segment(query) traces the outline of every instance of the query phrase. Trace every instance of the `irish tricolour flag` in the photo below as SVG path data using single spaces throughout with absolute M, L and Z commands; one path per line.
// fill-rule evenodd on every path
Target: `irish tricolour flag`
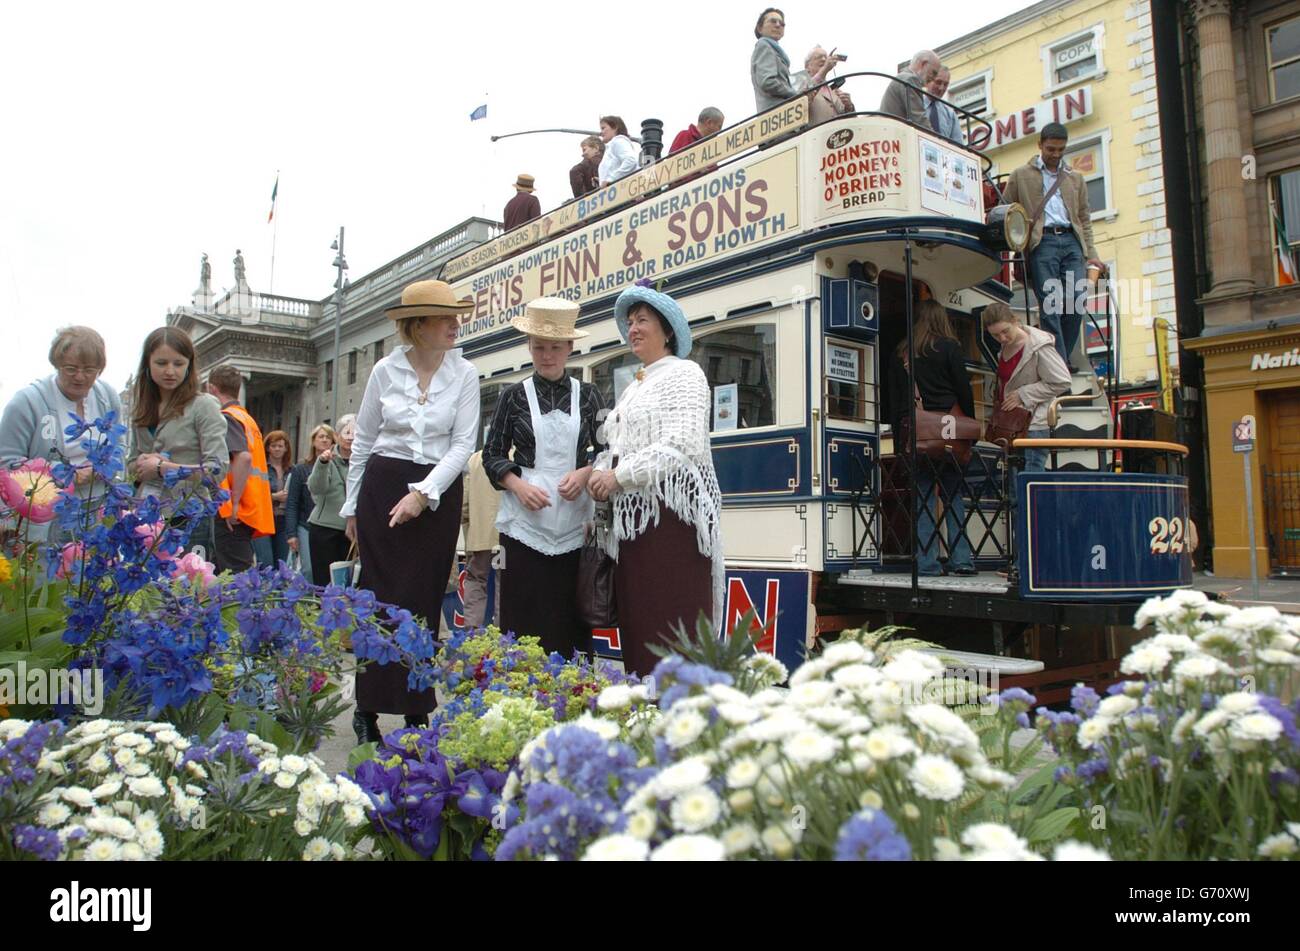
M 270 212 L 268 216 L 268 223 L 270 223 L 273 219 L 275 211 L 275 204 L 278 191 L 278 173 L 277 175 L 271 197 L 272 203 Z
M 1300 278 L 1287 236 L 1283 223 L 1274 209 L 1272 217 L 1274 223 L 1278 248 L 1277 253 L 1277 263 L 1278 281 L 1280 285 L 1288 285 L 1300 283 Z

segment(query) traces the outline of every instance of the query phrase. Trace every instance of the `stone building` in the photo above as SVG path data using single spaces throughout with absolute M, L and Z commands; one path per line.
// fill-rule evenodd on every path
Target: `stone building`
M 1202 383 L 1211 500 L 1212 558 L 1216 575 L 1234 577 L 1249 575 L 1251 546 L 1245 500 L 1248 477 L 1253 498 L 1256 561 L 1261 573 L 1300 573 L 1300 313 L 1300 126 L 1300 0 L 1154 0 L 1155 48 L 1165 140 L 1165 167 L 1172 194 L 1188 194 L 1192 200 L 1169 202 L 1169 224 L 1173 234 L 1179 306 L 1186 297 L 1198 307 L 1201 325 L 1182 343 L 1199 365 L 1192 377 Z M 1245 417 L 1254 419 L 1256 442 L 1252 453 L 1234 452 L 1234 436 Z
M 305 452 L 310 431 L 320 422 L 332 422 L 336 386 L 339 417 L 357 410 L 371 369 L 397 341 L 392 322 L 382 312 L 400 299 L 402 288 L 414 281 L 436 277 L 443 262 L 500 233 L 500 224 L 473 217 L 350 283 L 344 292 L 338 352 L 334 350 L 336 310 L 332 293 L 319 301 L 254 293 L 245 282 L 215 300 L 202 283 L 189 305 L 169 311 L 166 321 L 187 331 L 194 340 L 202 370 L 231 362 L 246 375 L 244 403 L 265 433 L 278 428 L 288 433 L 297 459 Z

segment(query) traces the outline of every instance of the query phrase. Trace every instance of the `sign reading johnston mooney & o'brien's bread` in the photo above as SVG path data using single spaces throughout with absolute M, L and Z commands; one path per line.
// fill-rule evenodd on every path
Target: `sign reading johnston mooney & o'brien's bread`
M 808 98 L 800 96 L 743 124 L 669 156 L 589 195 L 584 196 L 451 260 L 443 270 L 443 278 L 451 282 L 519 251 L 541 243 L 558 233 L 680 181 L 712 170 L 711 166 L 757 146 L 787 135 L 808 122 Z

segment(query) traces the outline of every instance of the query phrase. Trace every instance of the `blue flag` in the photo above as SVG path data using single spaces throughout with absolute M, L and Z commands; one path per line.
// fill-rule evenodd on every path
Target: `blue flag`
M 486 118 L 487 112 L 487 105 L 483 104 L 473 111 L 470 116 L 471 121 L 482 119 Z

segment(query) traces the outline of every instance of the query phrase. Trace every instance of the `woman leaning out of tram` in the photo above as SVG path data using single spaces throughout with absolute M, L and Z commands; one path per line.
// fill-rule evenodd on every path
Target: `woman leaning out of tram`
M 577 617 L 575 596 L 579 554 L 584 538 L 584 526 L 593 518 L 594 504 L 586 491 L 596 445 L 597 416 L 603 404 L 595 387 L 566 375 L 565 366 L 575 340 L 588 335 L 575 327 L 579 306 L 559 298 L 543 298 L 530 303 L 523 314 L 510 322 L 528 337 L 528 348 L 535 370 L 531 377 L 508 388 L 497 405 L 484 448 L 483 467 L 494 486 L 504 491 L 496 523 L 505 555 L 500 601 L 501 629 L 539 637 L 543 648 L 567 659 L 590 650 L 590 632 Z
M 474 446 L 481 411 L 477 370 L 455 349 L 460 315 L 473 308 L 470 300 L 457 300 L 445 281 L 419 281 L 403 289 L 401 304 L 386 311 L 405 343 L 376 364 L 367 383 L 357 420 L 343 514 L 348 535 L 357 541 L 361 563 L 360 587 L 371 590 L 379 601 L 403 608 L 435 630 L 460 531 L 464 469 Z M 435 706 L 434 690 L 408 691 L 408 670 L 399 663 L 367 665 L 358 672 L 356 684 L 357 712 L 353 722 L 360 743 L 378 738 L 378 713 L 403 714 L 409 727 L 422 725 Z
M 998 388 L 996 397 L 1004 410 L 1024 409 L 1033 414 L 1026 434 L 1028 438 L 1041 439 L 1050 437 L 1048 413 L 1052 400 L 1070 391 L 1070 377 L 1068 369 L 1055 347 L 1055 338 L 1048 332 L 1024 325 L 1017 314 L 1002 302 L 996 302 L 983 309 L 982 326 L 1001 346 L 998 363 Z M 1045 470 L 1048 449 L 1027 449 L 1025 453 L 1024 472 L 1041 472 Z
M 681 307 L 670 297 L 645 286 L 635 286 L 620 294 L 615 307 L 616 325 L 635 356 L 645 364 L 622 394 L 604 425 L 609 449 L 599 457 L 587 489 L 596 500 L 612 500 L 613 526 L 609 541 L 611 556 L 617 559 L 615 585 L 624 667 L 641 676 L 650 674 L 659 660 L 649 647 L 669 642 L 677 624 L 692 629 L 701 611 L 716 625 L 720 622 L 724 566 L 720 529 L 721 495 L 712 462 L 709 430 L 710 390 L 702 370 L 688 359 L 692 335 Z

